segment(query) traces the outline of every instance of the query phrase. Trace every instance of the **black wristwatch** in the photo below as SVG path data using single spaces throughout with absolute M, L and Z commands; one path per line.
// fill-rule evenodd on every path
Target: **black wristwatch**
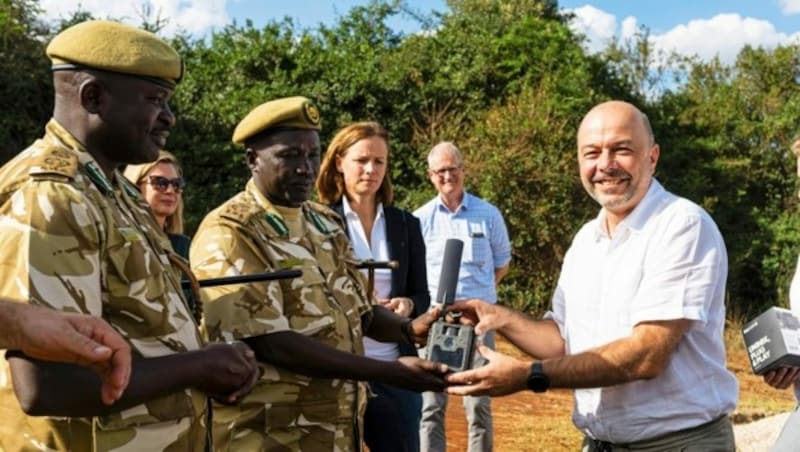
M 526 384 L 528 389 L 537 393 L 544 393 L 550 386 L 550 380 L 544 372 L 542 362 L 536 361 L 531 366 L 529 375 L 528 375 Z

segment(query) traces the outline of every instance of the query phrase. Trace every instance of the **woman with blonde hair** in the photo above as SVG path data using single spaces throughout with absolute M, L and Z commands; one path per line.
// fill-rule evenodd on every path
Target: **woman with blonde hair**
M 138 187 L 142 195 L 149 205 L 155 218 L 169 238 L 176 253 L 187 259 L 190 245 L 190 238 L 183 234 L 183 208 L 182 193 L 186 184 L 182 174 L 182 170 L 175 156 L 167 151 L 161 150 L 156 161 L 144 164 L 134 165 L 128 165 L 124 171 L 124 176 L 132 183 Z
M 408 212 L 391 206 L 394 198 L 388 172 L 389 134 L 378 122 L 358 122 L 343 128 L 335 135 L 326 152 L 317 181 L 317 189 L 321 202 L 328 204 L 341 215 L 357 258 L 381 261 L 395 260 L 400 265 L 395 270 L 375 270 L 375 295 L 381 304 L 399 314 L 413 318 L 427 311 L 430 303 L 426 272 L 425 247 L 418 219 Z M 376 382 L 370 382 L 370 389 L 377 396 L 369 399 L 364 420 L 364 439 L 371 452 L 401 451 L 419 451 L 419 423 L 422 403 L 420 394 Z M 393 361 L 400 356 L 416 355 L 415 347 L 401 346 L 395 343 L 383 343 L 364 337 L 365 356 L 378 360 Z

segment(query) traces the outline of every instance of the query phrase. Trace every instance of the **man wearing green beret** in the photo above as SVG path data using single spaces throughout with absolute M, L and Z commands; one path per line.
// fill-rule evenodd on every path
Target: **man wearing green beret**
M 265 370 L 254 391 L 237 407 L 214 407 L 214 448 L 223 450 L 359 451 L 363 416 L 367 395 L 365 381 L 372 380 L 418 391 L 442 390 L 446 366 L 414 357 L 401 357 L 398 361 L 384 362 L 363 357 L 363 334 L 381 341 L 423 343 L 437 310 L 411 321 L 375 304 L 373 294 L 367 294 L 346 234 L 333 210 L 308 200 L 320 166 L 319 114 L 315 106 L 303 96 L 270 101 L 254 109 L 240 122 L 233 135 L 233 141 L 246 147 L 245 155 L 252 177 L 244 190 L 207 215 L 197 232 L 190 253 L 192 268 L 199 277 L 205 278 L 286 269 L 302 269 L 302 277 L 292 280 L 203 289 L 201 296 L 204 303 L 206 328 L 212 339 L 243 340 L 252 347 Z
M 59 310 L 100 316 L 128 341 L 133 356 L 130 383 L 122 397 L 109 407 L 99 397 L 101 381 L 90 369 L 72 364 L 45 363 L 17 352 L 7 354 L 1 367 L 10 369 L 12 380 L 0 373 L 0 450 L 147 451 L 204 451 L 208 432 L 205 423 L 207 393 L 231 403 L 250 390 L 259 376 L 253 353 L 245 344 L 216 344 L 205 347 L 183 296 L 169 241 L 159 228 L 144 201 L 117 170 L 120 165 L 155 160 L 176 120 L 167 104 L 184 70 L 176 50 L 150 33 L 114 22 L 91 21 L 72 26 L 54 38 L 46 50 L 54 65 L 55 111 L 41 138 L 0 169 L 0 242 L 0 297 Z

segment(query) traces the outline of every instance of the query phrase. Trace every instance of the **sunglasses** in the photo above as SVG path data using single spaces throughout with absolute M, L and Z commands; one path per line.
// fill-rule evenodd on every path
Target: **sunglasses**
M 162 176 L 148 176 L 148 184 L 154 188 L 157 191 L 162 193 L 167 191 L 170 185 L 172 186 L 175 193 L 181 193 L 186 185 L 186 183 L 184 179 L 180 177 L 172 179 L 167 178 Z

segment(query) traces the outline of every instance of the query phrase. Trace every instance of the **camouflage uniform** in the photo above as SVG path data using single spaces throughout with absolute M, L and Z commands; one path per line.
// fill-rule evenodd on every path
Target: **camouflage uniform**
M 243 191 L 209 214 L 202 223 L 193 241 L 191 252 L 192 267 L 198 278 L 205 278 L 257 273 L 282 269 L 301 269 L 304 275 L 300 278 L 269 283 L 222 286 L 202 290 L 206 327 L 211 340 L 233 340 L 283 331 L 295 331 L 342 351 L 363 355 L 361 315 L 371 310 L 369 298 L 365 296 L 363 278 L 355 268 L 349 242 L 330 209 L 307 201 L 302 207 L 303 234 L 292 238 L 282 217 L 251 181 Z M 263 376 L 251 394 L 237 407 L 214 405 L 214 438 L 216 450 L 240 450 L 347 451 L 360 447 L 361 427 L 366 401 L 366 388 L 363 383 L 337 379 L 311 378 L 266 364 Z
M 177 272 L 168 261 L 169 241 L 159 230 L 145 203 L 119 173 L 109 182 L 96 162 L 80 143 L 52 119 L 46 127 L 46 135 L 0 169 L 0 239 L 5 244 L 0 249 L 0 296 L 64 311 L 85 313 L 101 316 L 129 341 L 135 356 L 156 357 L 200 348 L 202 344 L 196 325 L 182 297 Z M 182 390 L 108 416 L 84 418 L 29 417 L 22 412 L 13 394 L 6 361 L 2 360 L 3 368 L 0 374 L 0 450 L 147 451 L 202 451 L 205 440 L 205 395 L 193 390 Z

